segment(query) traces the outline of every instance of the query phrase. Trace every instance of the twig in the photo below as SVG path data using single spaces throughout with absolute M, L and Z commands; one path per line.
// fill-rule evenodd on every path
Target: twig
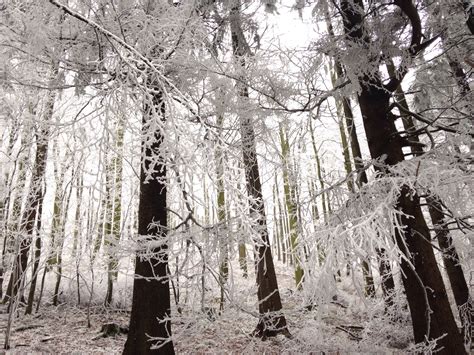
M 359 336 L 354 334 L 354 333 L 347 329 L 346 328 L 345 326 L 336 326 L 336 330 L 337 329 L 345 332 L 350 335 L 349 336 L 355 340 L 359 341 L 362 340 L 362 337 Z

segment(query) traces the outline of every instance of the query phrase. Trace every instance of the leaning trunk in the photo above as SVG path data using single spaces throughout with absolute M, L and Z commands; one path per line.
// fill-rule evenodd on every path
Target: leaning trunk
M 431 244 L 427 242 L 430 238 L 429 230 L 424 219 L 416 192 L 403 185 L 395 207 L 402 213 L 398 222 L 404 229 L 396 228 L 395 239 L 400 250 L 405 256 L 401 262 L 402 278 L 406 293 L 412 319 L 415 342 L 422 343 L 428 340 L 438 339 L 436 349 L 445 354 L 452 353 L 461 354 L 466 353 L 451 310 L 444 285 Z M 385 166 L 393 166 L 403 161 L 402 140 L 396 129 L 394 121 L 388 117 L 390 95 L 388 89 L 384 88 L 378 72 L 374 72 L 371 76 L 361 75 L 360 79 L 361 91 L 358 96 L 370 152 L 373 159 L 379 159 L 385 156 Z M 347 0 L 341 0 L 341 6 L 345 31 L 350 41 L 369 43 L 369 39 L 364 32 L 363 5 L 362 0 L 357 0 L 353 3 Z M 388 168 L 378 168 L 379 172 L 388 174 Z M 411 2 L 407 4 L 407 0 L 401 4 L 409 6 Z
M 435 238 L 437 240 L 442 252 L 442 257 L 460 317 L 463 333 L 467 344 L 472 337 L 471 332 L 473 320 L 469 315 L 474 312 L 474 304 L 469 292 L 469 290 L 459 257 L 448 229 L 443 212 L 443 204 L 439 197 L 435 195 L 430 195 L 426 200 L 431 221 L 436 233 Z M 402 108 L 401 116 L 405 131 L 409 134 L 416 131 L 416 127 L 412 118 L 408 115 L 409 107 L 403 90 L 400 85 L 396 90 L 396 98 L 399 104 Z M 387 71 L 391 76 L 395 76 L 395 65 L 390 58 L 387 62 Z M 414 156 L 421 156 L 424 151 L 411 146 L 411 151 Z M 412 142 L 421 143 L 417 134 L 411 134 L 410 139 Z M 460 85 L 458 80 L 459 87 L 463 95 L 467 93 L 465 86 Z M 463 78 L 462 73 L 452 73 L 462 82 Z M 453 59 L 447 58 L 451 61 Z

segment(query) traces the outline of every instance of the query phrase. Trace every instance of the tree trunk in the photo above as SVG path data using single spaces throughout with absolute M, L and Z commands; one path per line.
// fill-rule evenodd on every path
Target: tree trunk
M 344 121 L 341 117 L 344 117 L 350 139 L 350 145 L 355 165 L 356 170 L 360 172 L 360 176 L 356 180 L 357 186 L 360 187 L 368 182 L 367 176 L 365 170 L 362 170 L 362 156 L 355 126 L 353 114 L 349 98 L 343 95 L 341 99 L 336 101 L 337 110 L 339 118 L 339 127 L 343 151 L 344 164 L 347 175 L 352 172 L 352 165 L 350 157 L 348 140 L 345 132 Z M 370 263 L 366 260 L 361 260 L 361 266 L 365 284 L 365 295 L 368 297 L 375 297 L 375 288 Z M 331 72 L 332 86 L 336 87 L 337 81 L 344 77 L 343 66 L 337 58 L 334 62 L 334 71 Z M 329 35 L 333 38 L 335 37 L 331 21 L 328 12 L 325 17 Z M 351 193 L 355 193 L 355 187 L 352 177 L 348 178 L 347 183 L 348 189 Z
M 407 186 L 402 186 L 396 207 L 403 214 L 399 221 L 400 225 L 405 226 L 403 230 L 396 228 L 395 236 L 398 247 L 405 256 L 401 261 L 402 277 L 412 318 L 415 342 L 419 343 L 440 338 L 437 342 L 436 350 L 444 354 L 462 354 L 466 353 L 463 343 L 452 314 L 444 285 L 430 241 L 430 235 L 419 204 L 419 198 L 415 192 L 410 190 Z M 359 78 L 361 87 L 359 95 L 359 102 L 362 114 L 370 152 L 373 159 L 379 159 L 385 157 L 384 163 L 389 167 L 403 161 L 402 141 L 396 129 L 394 121 L 388 117 L 390 95 L 384 87 L 378 73 L 374 73 L 369 78 L 366 74 Z M 363 4 L 361 0 L 350 1 L 346 0 L 341 0 L 341 7 L 345 31 L 350 41 L 370 43 L 368 37 L 364 34 L 363 19 Z M 388 174 L 387 168 L 377 168 L 382 173 Z
M 275 190 L 278 207 L 278 212 L 279 212 L 278 216 L 279 224 L 279 238 L 281 245 L 282 260 L 283 264 L 286 264 L 287 260 L 287 254 L 285 231 L 285 216 L 282 210 L 282 204 L 280 199 L 278 185 L 276 180 L 275 183 Z
M 241 131 L 243 150 L 243 155 L 247 189 L 248 193 L 252 200 L 250 213 L 256 215 L 258 223 L 259 238 L 255 241 L 257 270 L 257 281 L 260 319 L 254 333 L 257 336 L 264 337 L 274 336 L 280 333 L 288 333 L 286 320 L 281 311 L 282 307 L 269 241 L 266 223 L 265 211 L 259 174 L 255 143 L 255 136 L 251 121 L 247 118 L 241 116 Z
M 227 281 L 229 271 L 228 238 L 227 239 L 228 229 L 226 222 L 226 204 L 224 184 L 224 156 L 222 148 L 221 135 L 223 123 L 223 116 L 219 115 L 217 121 L 217 125 L 220 129 L 218 138 L 215 149 L 216 168 L 217 186 L 217 208 L 218 228 L 217 235 L 219 243 L 219 269 L 220 303 L 220 310 L 224 310 L 225 292 L 225 285 Z
M 288 136 L 283 128 L 282 124 L 280 124 L 279 130 L 282 153 L 282 162 L 283 184 L 285 200 L 287 209 L 288 219 L 289 244 L 291 251 L 292 258 L 294 261 L 294 271 L 296 287 L 299 289 L 301 288 L 304 274 L 301 264 L 300 256 L 298 252 L 298 226 L 297 205 L 295 201 L 295 189 L 290 184 L 290 175 L 291 171 L 290 162 L 290 147 L 288 139 Z
M 44 178 L 46 167 L 49 139 L 49 123 L 53 114 L 56 95 L 54 91 L 50 91 L 47 95 L 46 109 L 39 127 L 36 133 L 36 149 L 34 165 L 32 171 L 31 182 L 27 198 L 25 209 L 22 216 L 20 230 L 25 234 L 21 239 L 18 253 L 15 259 L 13 271 L 11 275 L 6 295 L 7 298 L 12 298 L 17 296 L 21 285 L 28 262 L 30 248 L 32 240 L 38 207 L 42 203 L 44 195 L 43 194 L 42 183 Z M 57 63 L 53 68 L 52 77 L 57 78 L 59 67 Z
M 247 112 L 242 112 L 239 117 L 243 159 L 247 192 L 251 200 L 250 207 L 250 213 L 256 217 L 258 236 L 255 240 L 257 295 L 259 302 L 259 310 L 260 318 L 253 335 L 264 338 L 281 334 L 289 334 L 285 317 L 282 312 L 282 306 L 271 250 L 266 222 L 265 210 L 256 151 L 256 145 L 255 134 L 251 118 Z M 249 47 L 243 33 L 240 16 L 241 10 L 240 0 L 236 0 L 232 5 L 229 18 L 230 23 L 233 53 L 237 66 L 241 69 L 245 69 L 245 58 L 249 53 Z M 244 107 L 249 98 L 248 88 L 245 84 L 237 83 L 240 100 Z
M 461 266 L 459 256 L 455 248 L 444 217 L 442 202 L 437 195 L 432 195 L 426 198 L 428 206 L 428 211 L 434 228 L 436 232 L 435 236 L 442 252 L 442 257 L 451 286 L 460 317 L 464 336 L 469 343 L 471 336 L 471 330 L 473 327 L 473 319 L 469 316 L 474 310 L 474 304 L 469 292 L 469 290 L 464 273 Z M 416 131 L 416 127 L 411 116 L 401 112 L 402 119 L 405 131 L 409 133 Z M 396 90 L 396 98 L 399 104 L 409 112 L 409 107 L 403 90 L 400 85 Z M 387 64 L 388 75 L 395 76 L 395 66 L 392 60 L 388 59 Z M 420 156 L 424 153 L 421 148 L 417 150 L 415 147 L 410 147 L 411 151 L 414 156 Z M 421 143 L 418 135 L 410 135 L 410 140 L 417 143 Z M 467 93 L 465 86 L 459 84 L 459 87 L 463 94 Z M 460 73 L 452 73 L 457 76 Z M 462 78 L 455 78 L 460 80 L 462 83 Z
M 18 159 L 20 154 L 18 154 L 15 160 L 12 173 L 8 169 L 5 173 L 4 179 L 6 186 L 7 195 L 0 202 L 1 229 L 3 240 L 2 251 L 0 263 L 0 301 L 3 296 L 3 288 L 4 274 L 6 267 L 6 262 L 8 250 L 8 244 L 11 237 L 9 231 L 10 204 L 12 195 L 15 169 L 20 166 L 23 159 Z M 13 119 L 10 129 L 6 155 L 9 158 L 12 152 L 20 130 L 20 125 L 17 119 Z M 16 184 L 16 188 L 20 187 L 17 185 L 24 184 L 24 179 L 19 179 Z M 22 152 L 23 148 L 19 151 Z M 28 154 L 24 155 L 28 157 Z
M 16 238 L 19 234 L 21 226 L 19 222 L 21 219 L 21 210 L 23 195 L 28 193 L 25 186 L 27 169 L 26 168 L 30 155 L 29 157 L 30 152 L 26 147 L 33 138 L 31 127 L 27 124 L 21 135 L 21 150 L 22 154 L 17 155 L 13 173 L 10 180 L 10 186 L 8 195 L 5 201 L 5 225 L 2 255 L 3 272 L 0 280 L 1 282 L 0 286 L 3 285 L 3 273 L 6 266 L 6 256 L 9 254 L 14 252 L 13 243 Z M 7 288 L 5 296 L 2 302 L 4 303 L 8 302 L 10 293 L 12 292 L 10 281 L 7 286 Z M 32 116 L 36 115 L 36 105 L 33 107 L 29 107 L 29 112 Z M 12 195 L 13 186 L 15 175 L 17 175 L 15 187 L 16 193 Z M 13 204 L 11 212 L 9 206 L 10 202 Z M 14 197 L 12 202 L 11 200 L 12 196 Z
M 152 98 L 144 106 L 142 137 L 142 160 L 140 172 L 140 190 L 138 220 L 138 233 L 141 238 L 147 237 L 145 241 L 139 241 L 139 248 L 137 249 L 132 307 L 129 330 L 123 354 L 175 354 L 171 336 L 169 279 L 168 272 L 167 217 L 166 198 L 167 194 L 165 157 L 160 149 L 164 139 L 164 135 L 161 129 L 166 113 L 164 97 L 160 87 L 149 78 L 147 83 L 154 91 L 148 95 Z M 149 241 L 160 246 L 154 246 L 147 252 Z M 160 348 L 151 350 L 151 346 Z
M 112 303 L 113 297 L 113 287 L 118 275 L 118 263 L 119 261 L 116 255 L 117 251 L 117 247 L 120 241 L 121 235 L 121 219 L 122 173 L 123 144 L 124 134 L 124 122 L 123 117 L 119 114 L 117 125 L 116 134 L 115 155 L 112 162 L 112 167 L 114 170 L 113 208 L 111 228 L 111 232 L 105 242 L 108 247 L 107 252 L 108 261 L 107 266 L 107 290 L 104 305 L 108 306 Z
M 74 236 L 73 245 L 72 256 L 75 261 L 75 273 L 77 289 L 77 304 L 80 305 L 81 304 L 80 281 L 80 273 L 79 269 L 83 246 L 82 241 L 82 221 L 81 210 L 83 190 L 83 175 L 82 170 L 78 175 L 76 184 L 76 206 L 74 226 Z
M 472 334 L 473 324 L 474 304 L 469 292 L 469 288 L 467 284 L 463 270 L 461 266 L 459 256 L 455 248 L 444 218 L 443 209 L 440 200 L 435 197 L 427 198 L 428 206 L 433 226 L 436 232 L 435 236 L 442 251 L 443 260 L 450 283 L 451 287 L 459 313 L 464 335 L 469 344 Z
M 276 246 L 277 260 L 281 262 L 281 241 L 280 243 L 281 237 L 279 231 L 279 224 L 280 224 L 278 216 L 279 212 L 277 209 L 277 204 L 278 206 L 277 200 L 279 197 L 277 194 L 277 176 L 275 173 L 275 185 L 273 191 L 273 241 Z
M 38 274 L 39 270 L 39 266 L 41 254 L 41 249 L 42 245 L 40 233 L 41 233 L 41 224 L 42 226 L 41 220 L 42 216 L 43 200 L 38 206 L 37 219 L 37 229 L 36 233 L 37 233 L 35 241 L 34 261 L 33 265 L 31 282 L 27 301 L 27 305 L 25 310 L 25 314 L 31 314 L 33 309 L 34 296 L 36 288 Z M 43 196 L 45 194 L 43 191 Z

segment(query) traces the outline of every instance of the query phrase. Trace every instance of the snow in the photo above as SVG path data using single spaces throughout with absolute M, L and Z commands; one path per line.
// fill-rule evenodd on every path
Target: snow
M 325 302 L 321 302 L 308 311 L 302 294 L 293 290 L 293 268 L 276 262 L 277 274 L 285 314 L 292 337 L 288 338 L 282 335 L 264 340 L 250 336 L 258 321 L 255 316 L 256 302 L 254 276 L 251 272 L 248 279 L 241 278 L 240 270 L 235 271 L 234 290 L 235 302 L 227 302 L 222 313 L 218 314 L 218 304 L 209 302 L 208 306 L 215 309 L 215 319 L 195 309 L 184 308 L 181 316 L 173 308 L 172 329 L 175 349 L 178 354 L 307 354 L 315 353 L 336 354 L 404 354 L 411 344 L 411 325 L 405 309 L 405 316 L 397 322 L 389 321 L 383 314 L 382 299 L 361 300 L 353 286 L 351 277 L 343 277 L 342 281 L 336 283 L 336 293 Z M 102 306 L 99 299 L 95 299 L 90 309 L 91 328 L 87 326 L 87 305 L 74 306 L 74 299 L 65 294 L 63 301 L 69 302 L 56 307 L 49 305 L 42 306 L 37 314 L 24 316 L 24 308 L 19 307 L 19 317 L 14 320 L 10 349 L 6 354 L 56 353 L 88 354 L 97 353 L 117 354 L 122 352 L 126 336 L 101 337 L 101 325 L 108 323 L 115 323 L 123 327 L 128 327 L 129 309 L 107 308 Z M 6 305 L 0 307 L 0 341 L 3 345 L 7 322 Z M 321 289 L 320 293 L 328 293 L 326 289 Z M 216 299 L 208 294 L 208 299 Z M 118 294 L 124 290 L 117 289 Z

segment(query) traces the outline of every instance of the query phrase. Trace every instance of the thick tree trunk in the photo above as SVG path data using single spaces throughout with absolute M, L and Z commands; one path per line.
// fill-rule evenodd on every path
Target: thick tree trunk
M 428 209 L 432 224 L 436 231 L 435 240 L 436 238 L 442 252 L 443 261 L 460 316 L 464 336 L 469 343 L 471 336 L 471 330 L 473 327 L 473 319 L 469 315 L 474 313 L 474 304 L 469 292 L 469 290 L 464 273 L 460 264 L 459 256 L 455 248 L 444 217 L 442 201 L 435 194 L 426 198 Z M 416 131 L 416 127 L 411 117 L 401 112 L 404 129 L 408 133 Z M 396 90 L 396 98 L 399 103 L 408 113 L 409 109 L 403 89 L 399 86 Z M 464 95 L 470 90 L 461 84 L 464 78 L 461 67 L 461 73 L 453 73 L 458 81 L 459 88 L 463 95 Z M 387 68 L 388 72 L 391 76 L 395 76 L 395 65 L 390 58 L 387 63 Z M 422 149 L 411 147 L 411 151 L 414 156 L 421 156 L 423 153 Z M 420 144 L 419 135 L 410 135 L 409 140 Z
M 429 231 L 420 208 L 419 199 L 415 192 L 403 186 L 396 206 L 401 212 L 410 217 L 403 216 L 400 220 L 400 224 L 406 228 L 402 231 L 397 229 L 396 240 L 398 246 L 407 259 L 402 259 L 401 265 L 403 281 L 412 318 L 415 341 L 419 343 L 444 336 L 438 343 L 438 349 L 444 347 L 443 351 L 447 353 L 466 353 L 451 310 L 444 285 L 430 241 Z M 359 96 L 359 100 L 371 155 L 375 159 L 385 156 L 385 165 L 395 165 L 403 160 L 401 141 L 393 121 L 387 116 L 389 104 L 389 95 L 380 88 L 380 82 L 378 86 L 364 85 Z
M 403 215 L 398 222 L 404 229 L 396 229 L 395 237 L 398 246 L 405 257 L 401 260 L 402 277 L 412 318 L 415 343 L 422 343 L 428 340 L 438 339 L 436 349 L 443 354 L 462 354 L 466 353 L 461 337 L 452 314 L 444 285 L 430 241 L 430 234 L 422 213 L 417 194 L 406 186 L 401 188 L 396 207 Z M 383 86 L 379 75 L 376 71 L 369 77 L 365 75 L 360 77 L 361 91 L 359 95 L 359 102 L 362 114 L 370 152 L 373 159 L 385 158 L 384 162 L 385 166 L 392 166 L 404 160 L 402 148 L 402 140 L 396 129 L 394 121 L 388 117 L 390 95 Z M 341 7 L 345 31 L 350 41 L 370 43 L 364 31 L 363 22 L 363 4 L 361 0 L 351 1 L 341 0 Z M 379 167 L 380 173 L 388 173 L 387 168 Z M 404 1 L 401 5 L 407 5 Z
M 174 354 L 174 349 L 171 337 L 169 277 L 168 273 L 167 214 L 166 198 L 167 194 L 165 158 L 160 150 L 164 138 L 159 121 L 165 121 L 165 102 L 159 87 L 149 80 L 149 84 L 153 89 L 150 102 L 145 103 L 143 118 L 142 147 L 142 159 L 140 177 L 140 192 L 138 218 L 138 233 L 140 237 L 147 239 L 139 241 L 139 247 L 137 251 L 131 316 L 128 335 L 123 354 Z M 152 243 L 156 246 L 149 248 L 148 243 Z

